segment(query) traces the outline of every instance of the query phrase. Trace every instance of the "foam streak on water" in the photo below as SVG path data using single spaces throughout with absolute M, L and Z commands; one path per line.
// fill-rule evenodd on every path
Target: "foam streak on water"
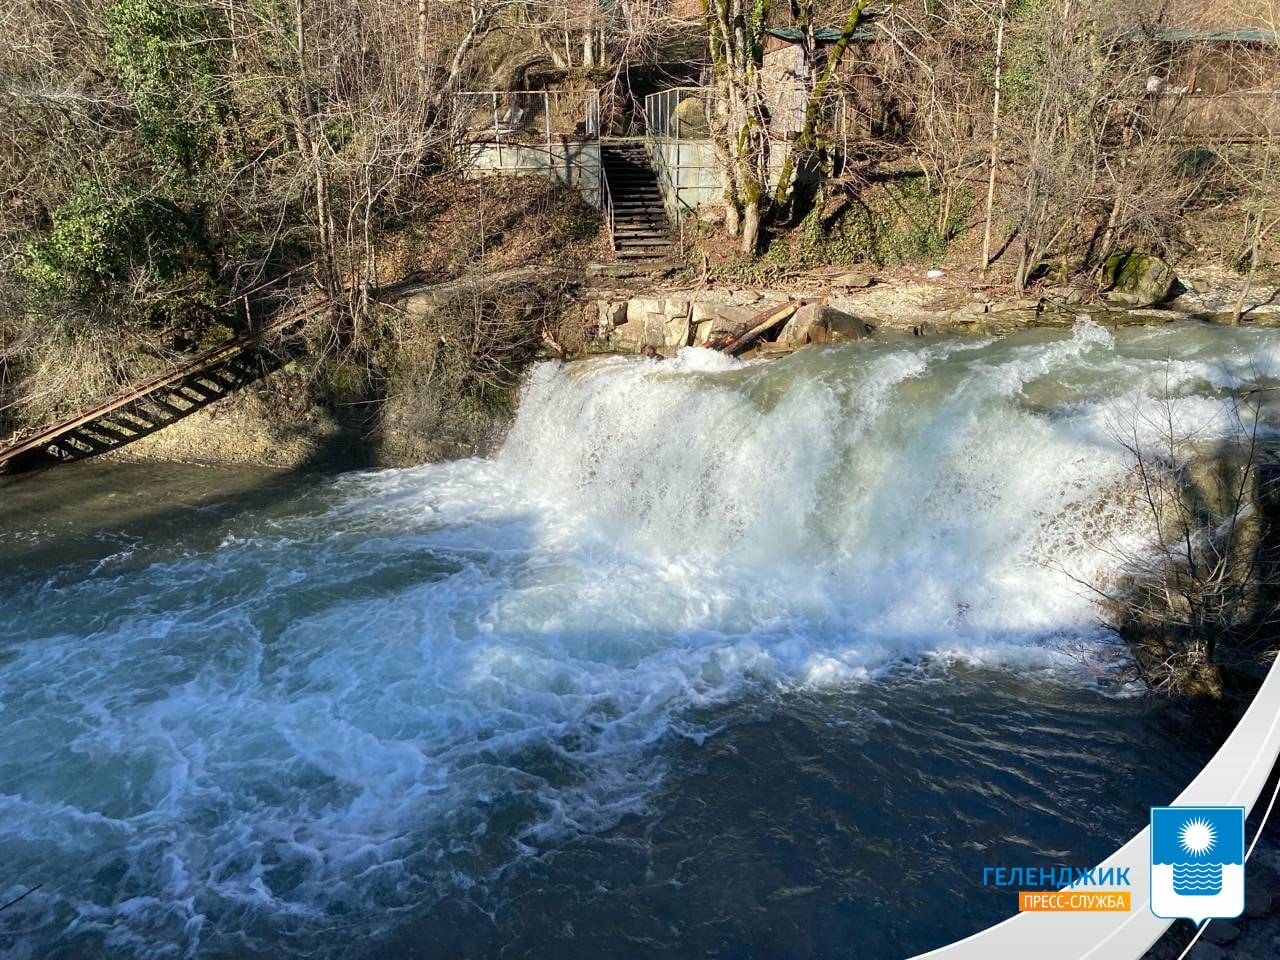
M 1118 496 L 1128 464 L 1110 433 L 1118 419 L 1171 384 L 1179 418 L 1222 431 L 1220 388 L 1276 356 L 1275 342 L 1255 333 L 1143 333 L 1121 342 L 1087 324 L 1069 334 L 1017 341 L 863 344 L 749 365 L 695 349 L 663 364 L 620 358 L 535 369 L 508 444 L 495 460 L 348 475 L 301 502 L 236 518 L 217 548 L 176 544 L 166 555 L 57 566 L 0 580 L 0 901 L 43 882 L 0 926 L 0 948 L 21 959 L 73 944 L 127 957 L 310 954 L 385 934 L 460 890 L 480 902 L 511 866 L 579 831 L 599 831 L 638 811 L 667 770 L 664 743 L 707 736 L 692 708 L 803 688 L 856 686 L 906 658 L 958 659 L 1024 669 L 1072 671 L 1063 649 L 1108 642 L 1073 577 L 1093 578 L 1109 568 L 1100 541 L 1137 541 L 1142 524 Z

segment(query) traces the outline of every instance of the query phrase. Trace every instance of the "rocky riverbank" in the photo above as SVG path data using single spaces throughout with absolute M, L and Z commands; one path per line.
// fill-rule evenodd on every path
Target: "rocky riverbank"
M 962 277 L 930 277 L 919 271 L 871 272 L 825 270 L 785 277 L 767 288 L 700 282 L 658 283 L 651 277 L 609 282 L 604 277 L 566 287 L 559 328 L 575 332 L 568 342 L 547 341 L 543 356 L 567 358 L 605 353 L 637 353 L 648 344 L 667 354 L 737 331 L 766 311 L 799 299 L 807 304 L 747 355 L 750 359 L 808 346 L 887 334 L 1004 336 L 1035 328 L 1068 328 L 1084 318 L 1108 327 L 1193 322 L 1229 323 L 1240 282 L 1229 277 L 1208 275 L 1189 279 L 1177 297 L 1161 307 L 1119 306 L 1080 286 L 1050 287 L 1037 297 L 1014 298 L 1007 288 Z M 126 458 L 170 461 L 249 463 L 291 468 L 314 465 L 329 467 L 393 466 L 487 454 L 501 441 L 505 420 L 515 403 L 494 403 L 486 410 L 452 404 L 431 387 L 408 385 L 382 397 L 350 397 L 343 403 L 308 401 L 305 385 L 292 364 L 251 386 L 114 454 Z M 409 293 L 393 304 L 405 323 L 426 322 L 456 291 L 453 286 Z M 1274 298 L 1247 311 L 1245 324 L 1280 325 L 1280 305 Z M 426 424 L 414 412 L 433 411 Z
M 1039 327 L 1069 327 L 1086 318 L 1107 327 L 1163 324 L 1181 320 L 1230 324 L 1241 281 L 1214 273 L 1190 278 L 1166 304 L 1141 306 L 1100 295 L 1096 287 L 1051 286 L 1035 297 L 1016 297 L 1005 287 L 946 277 L 932 279 L 920 272 L 870 273 L 851 271 L 814 271 L 765 289 L 711 284 L 599 287 L 585 291 L 579 305 L 584 326 L 592 331 L 588 351 L 635 353 L 647 344 L 668 351 L 703 342 L 739 328 L 763 312 L 797 299 L 827 307 L 826 322 L 817 323 L 817 336 L 808 335 L 815 326 L 813 314 L 802 314 L 779 333 L 773 345 L 762 345 L 761 353 L 797 348 L 808 343 L 857 338 L 850 329 L 894 331 L 922 336 L 941 334 L 1007 335 Z M 1253 303 L 1241 321 L 1249 325 L 1280 325 L 1280 301 L 1273 295 L 1269 302 Z M 824 338 L 820 331 L 832 321 L 838 326 L 833 336 Z

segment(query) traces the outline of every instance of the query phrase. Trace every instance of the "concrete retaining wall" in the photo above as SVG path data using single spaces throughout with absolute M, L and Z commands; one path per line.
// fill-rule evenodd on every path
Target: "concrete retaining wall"
M 603 204 L 600 195 L 601 153 L 599 140 L 576 140 L 561 137 L 548 143 L 531 144 L 488 142 L 462 144 L 464 170 L 471 176 L 490 174 L 552 176 L 578 189 L 589 203 L 598 208 Z
M 724 203 L 724 189 L 722 176 L 710 140 L 649 138 L 647 145 L 669 214 L 677 220 L 704 205 Z M 776 186 L 784 162 L 790 147 L 785 143 L 774 143 L 770 152 L 768 189 L 773 190 Z

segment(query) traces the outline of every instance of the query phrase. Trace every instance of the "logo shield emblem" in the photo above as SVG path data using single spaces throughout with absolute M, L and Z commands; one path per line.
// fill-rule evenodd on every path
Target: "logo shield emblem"
M 1151 911 L 1163 919 L 1188 918 L 1198 923 L 1208 918 L 1233 918 L 1244 911 L 1244 835 L 1245 809 L 1239 806 L 1180 806 L 1176 807 L 1152 807 L 1151 812 Z

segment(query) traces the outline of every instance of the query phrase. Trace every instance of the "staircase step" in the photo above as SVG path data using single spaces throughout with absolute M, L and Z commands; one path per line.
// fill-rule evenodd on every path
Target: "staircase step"
M 615 235 L 622 236 L 669 236 L 667 225 L 651 223 L 649 224 L 615 224 Z
M 602 161 L 613 207 L 612 238 L 617 259 L 638 263 L 670 260 L 674 248 L 670 234 L 671 228 L 659 183 L 643 144 L 607 144 L 602 151 Z

